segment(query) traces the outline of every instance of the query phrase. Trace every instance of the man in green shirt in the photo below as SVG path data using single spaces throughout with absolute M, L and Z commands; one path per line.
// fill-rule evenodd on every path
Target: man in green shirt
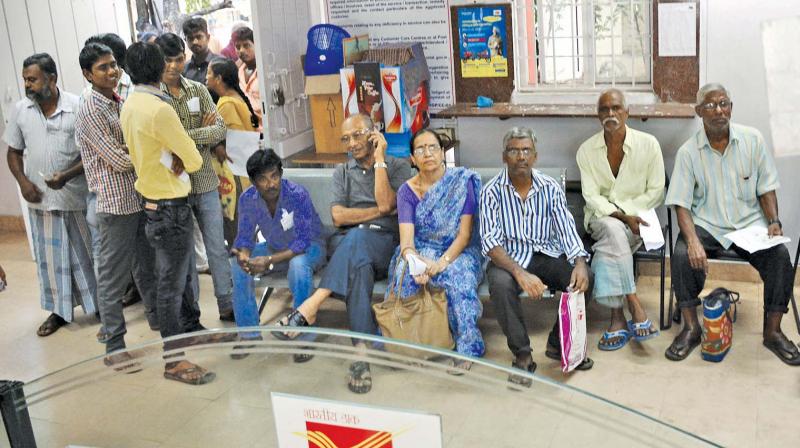
M 800 365 L 800 350 L 782 332 L 780 326 L 782 317 L 788 310 L 788 302 L 793 292 L 794 274 L 787 248 L 783 244 L 751 253 L 735 245 L 725 235 L 730 232 L 756 225 L 766 227 L 769 236 L 783 235 L 778 213 L 776 190 L 779 186 L 776 168 L 759 130 L 729 122 L 733 105 L 727 90 L 721 84 L 706 84 L 697 94 L 696 114 L 703 120 L 703 127 L 678 150 L 666 203 L 676 209 L 680 233 L 671 257 L 672 283 L 685 326 L 665 352 L 667 359 L 678 361 L 685 359 L 700 342 L 702 333 L 696 311 L 698 296 L 704 287 L 708 268 L 707 258 L 715 256 L 724 250 L 731 249 L 757 269 L 764 283 L 764 305 L 766 320 L 763 332 L 763 344 L 784 362 L 794 366 Z

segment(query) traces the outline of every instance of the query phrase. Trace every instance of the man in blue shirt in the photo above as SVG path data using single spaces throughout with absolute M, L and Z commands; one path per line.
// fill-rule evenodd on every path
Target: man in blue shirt
M 256 303 L 253 276 L 288 271 L 289 288 L 294 300 L 293 309 L 299 307 L 312 293 L 314 271 L 322 266 L 326 258 L 326 247 L 320 219 L 314 207 L 308 192 L 304 187 L 282 178 L 283 171 L 281 160 L 273 150 L 257 150 L 248 160 L 246 168 L 253 185 L 240 195 L 238 231 L 233 250 L 237 263 L 231 263 L 234 284 L 233 303 L 235 320 L 238 326 L 259 326 L 259 316 Z M 306 355 L 295 355 L 295 362 L 305 362 L 311 358 Z M 255 237 L 257 229 L 266 241 L 256 244 Z

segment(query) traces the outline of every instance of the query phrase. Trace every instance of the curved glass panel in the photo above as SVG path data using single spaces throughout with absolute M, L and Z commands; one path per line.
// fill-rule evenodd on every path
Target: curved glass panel
M 569 386 L 480 359 L 464 357 L 452 352 L 338 330 L 317 328 L 299 329 L 301 337 L 285 342 L 272 337 L 273 326 L 200 332 L 168 339 L 183 348 L 164 353 L 161 340 L 128 349 L 140 371 L 128 374 L 105 365 L 103 355 L 52 373 L 24 385 L 12 386 L 13 405 L 19 416 L 29 415 L 37 446 L 153 447 L 244 446 L 278 446 L 275 417 L 271 393 L 288 394 L 336 402 L 349 406 L 399 410 L 440 416 L 442 446 L 452 447 L 611 446 L 713 446 L 712 443 L 633 410 Z M 171 361 L 187 359 L 217 374 L 209 384 L 194 386 L 164 379 L 164 355 Z M 350 364 L 360 361 L 369 363 L 373 384 L 370 393 L 355 394 L 347 386 Z M 289 446 L 340 448 L 346 445 L 311 440 L 298 433 Z M 394 434 L 386 443 L 360 446 L 409 446 L 401 434 Z M 529 388 L 508 381 L 511 374 L 531 381 Z M 452 368 L 453 362 L 472 362 L 470 370 Z M 297 355 L 313 355 L 313 359 L 297 363 Z M 320 415 L 309 415 L 308 421 L 320 420 Z M 238 341 L 239 336 L 261 340 Z M 428 446 L 441 446 L 433 439 Z

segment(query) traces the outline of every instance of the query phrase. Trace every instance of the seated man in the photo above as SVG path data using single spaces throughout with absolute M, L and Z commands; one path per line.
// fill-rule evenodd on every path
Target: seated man
M 597 345 L 602 350 L 616 350 L 622 348 L 631 337 L 641 342 L 658 335 L 658 330 L 648 318 L 637 296 L 632 253 L 642 244 L 639 225 L 650 225 L 637 215 L 661 204 L 664 196 L 664 165 L 659 143 L 654 136 L 627 127 L 628 109 L 623 93 L 616 89 L 609 89 L 601 94 L 598 101 L 598 117 L 604 129 L 580 145 L 577 155 L 577 162 L 580 170 L 582 193 L 586 203 L 585 208 L 584 226 L 596 242 L 593 247 L 594 254 L 591 266 L 595 282 L 593 297 L 602 305 L 611 309 L 611 322 Z M 625 298 L 633 320 L 627 321 L 622 308 Z
M 342 125 L 342 141 L 352 156 L 348 162 L 337 166 L 334 175 L 334 197 L 331 208 L 333 222 L 342 231 L 333 237 L 332 244 L 335 248 L 316 291 L 299 307 L 278 323 L 283 326 L 305 326 L 314 324 L 319 307 L 332 294 L 345 299 L 351 331 L 373 335 L 379 332 L 371 307 L 371 300 L 375 277 L 386 277 L 392 253 L 399 241 L 396 208 L 396 190 L 414 174 L 406 160 L 385 156 L 387 141 L 375 128 L 370 118 L 364 115 L 355 115 L 345 120 Z M 351 365 L 348 388 L 355 393 L 367 393 L 371 388 L 372 381 L 368 363 L 358 361 Z M 297 335 L 290 333 L 275 333 L 278 338 L 290 338 Z M 356 340 L 356 347 L 366 348 L 365 342 Z
M 537 367 L 531 356 L 531 347 L 518 296 L 522 289 L 534 299 L 540 298 L 545 290 L 551 287 L 560 290 L 587 291 L 590 287 L 591 279 L 586 261 L 587 253 L 575 228 L 574 220 L 567 207 L 565 194 L 556 181 L 533 170 L 537 157 L 535 146 L 536 139 L 532 130 L 524 127 L 514 127 L 507 132 L 503 139 L 503 160 L 507 167 L 485 185 L 480 197 L 480 229 L 483 253 L 491 259 L 487 272 L 490 294 L 498 321 L 506 336 L 508 345 L 515 357 L 512 366 L 533 373 Z M 559 323 L 557 318 L 548 338 L 546 356 L 560 361 Z M 530 387 L 529 379 L 512 376 L 508 380 Z M 587 370 L 593 366 L 593 361 L 588 358 L 576 369 Z
M 732 103 L 727 90 L 721 84 L 707 84 L 698 91 L 695 112 L 703 120 L 703 127 L 678 150 L 666 203 L 675 207 L 680 231 L 671 259 L 672 284 L 681 310 L 684 327 L 665 352 L 666 358 L 676 361 L 685 359 L 700 342 L 702 333 L 695 308 L 701 303 L 698 297 L 704 287 L 708 268 L 707 255 L 713 256 L 722 250 L 731 248 L 758 271 L 764 283 L 764 305 L 766 320 L 763 332 L 763 344 L 784 362 L 794 366 L 800 365 L 800 350 L 781 332 L 780 324 L 793 290 L 794 274 L 787 248 L 783 245 L 751 253 L 735 245 L 723 235 L 730 232 L 756 225 L 767 227 L 769 236 L 783 235 L 779 218 L 776 193 L 779 183 L 776 168 L 760 132 L 755 129 L 730 122 Z
M 259 316 L 255 298 L 253 275 L 288 272 L 289 288 L 293 297 L 293 308 L 298 308 L 312 292 L 314 271 L 322 266 L 326 258 L 326 245 L 319 216 L 315 210 L 308 191 L 302 186 L 282 178 L 283 170 L 281 160 L 272 149 L 256 151 L 247 161 L 248 176 L 254 185 L 243 192 L 239 200 L 238 234 L 232 249 L 238 263 L 232 263 L 234 287 L 233 306 L 237 327 L 259 326 Z M 295 354 L 294 362 L 304 362 L 311 359 L 310 355 Z M 257 227 L 266 242 L 255 244 L 254 239 Z M 237 359 L 242 359 L 245 355 L 233 355 Z

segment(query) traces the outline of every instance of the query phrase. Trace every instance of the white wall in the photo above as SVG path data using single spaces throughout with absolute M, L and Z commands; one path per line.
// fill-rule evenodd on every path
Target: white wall
M 67 92 L 80 93 L 85 84 L 78 63 L 78 54 L 86 38 L 97 33 L 115 32 L 128 42 L 130 38 L 130 31 L 125 0 L 0 0 L 0 62 L 0 119 L 0 131 L 4 130 L 4 124 L 11 106 L 23 96 L 24 89 L 21 77 L 23 59 L 35 53 L 47 52 L 56 60 L 59 76 L 59 87 Z M 16 183 L 8 170 L 6 159 L 6 145 L 0 142 L 0 203 L 0 215 L 21 216 L 22 209 L 17 197 Z

